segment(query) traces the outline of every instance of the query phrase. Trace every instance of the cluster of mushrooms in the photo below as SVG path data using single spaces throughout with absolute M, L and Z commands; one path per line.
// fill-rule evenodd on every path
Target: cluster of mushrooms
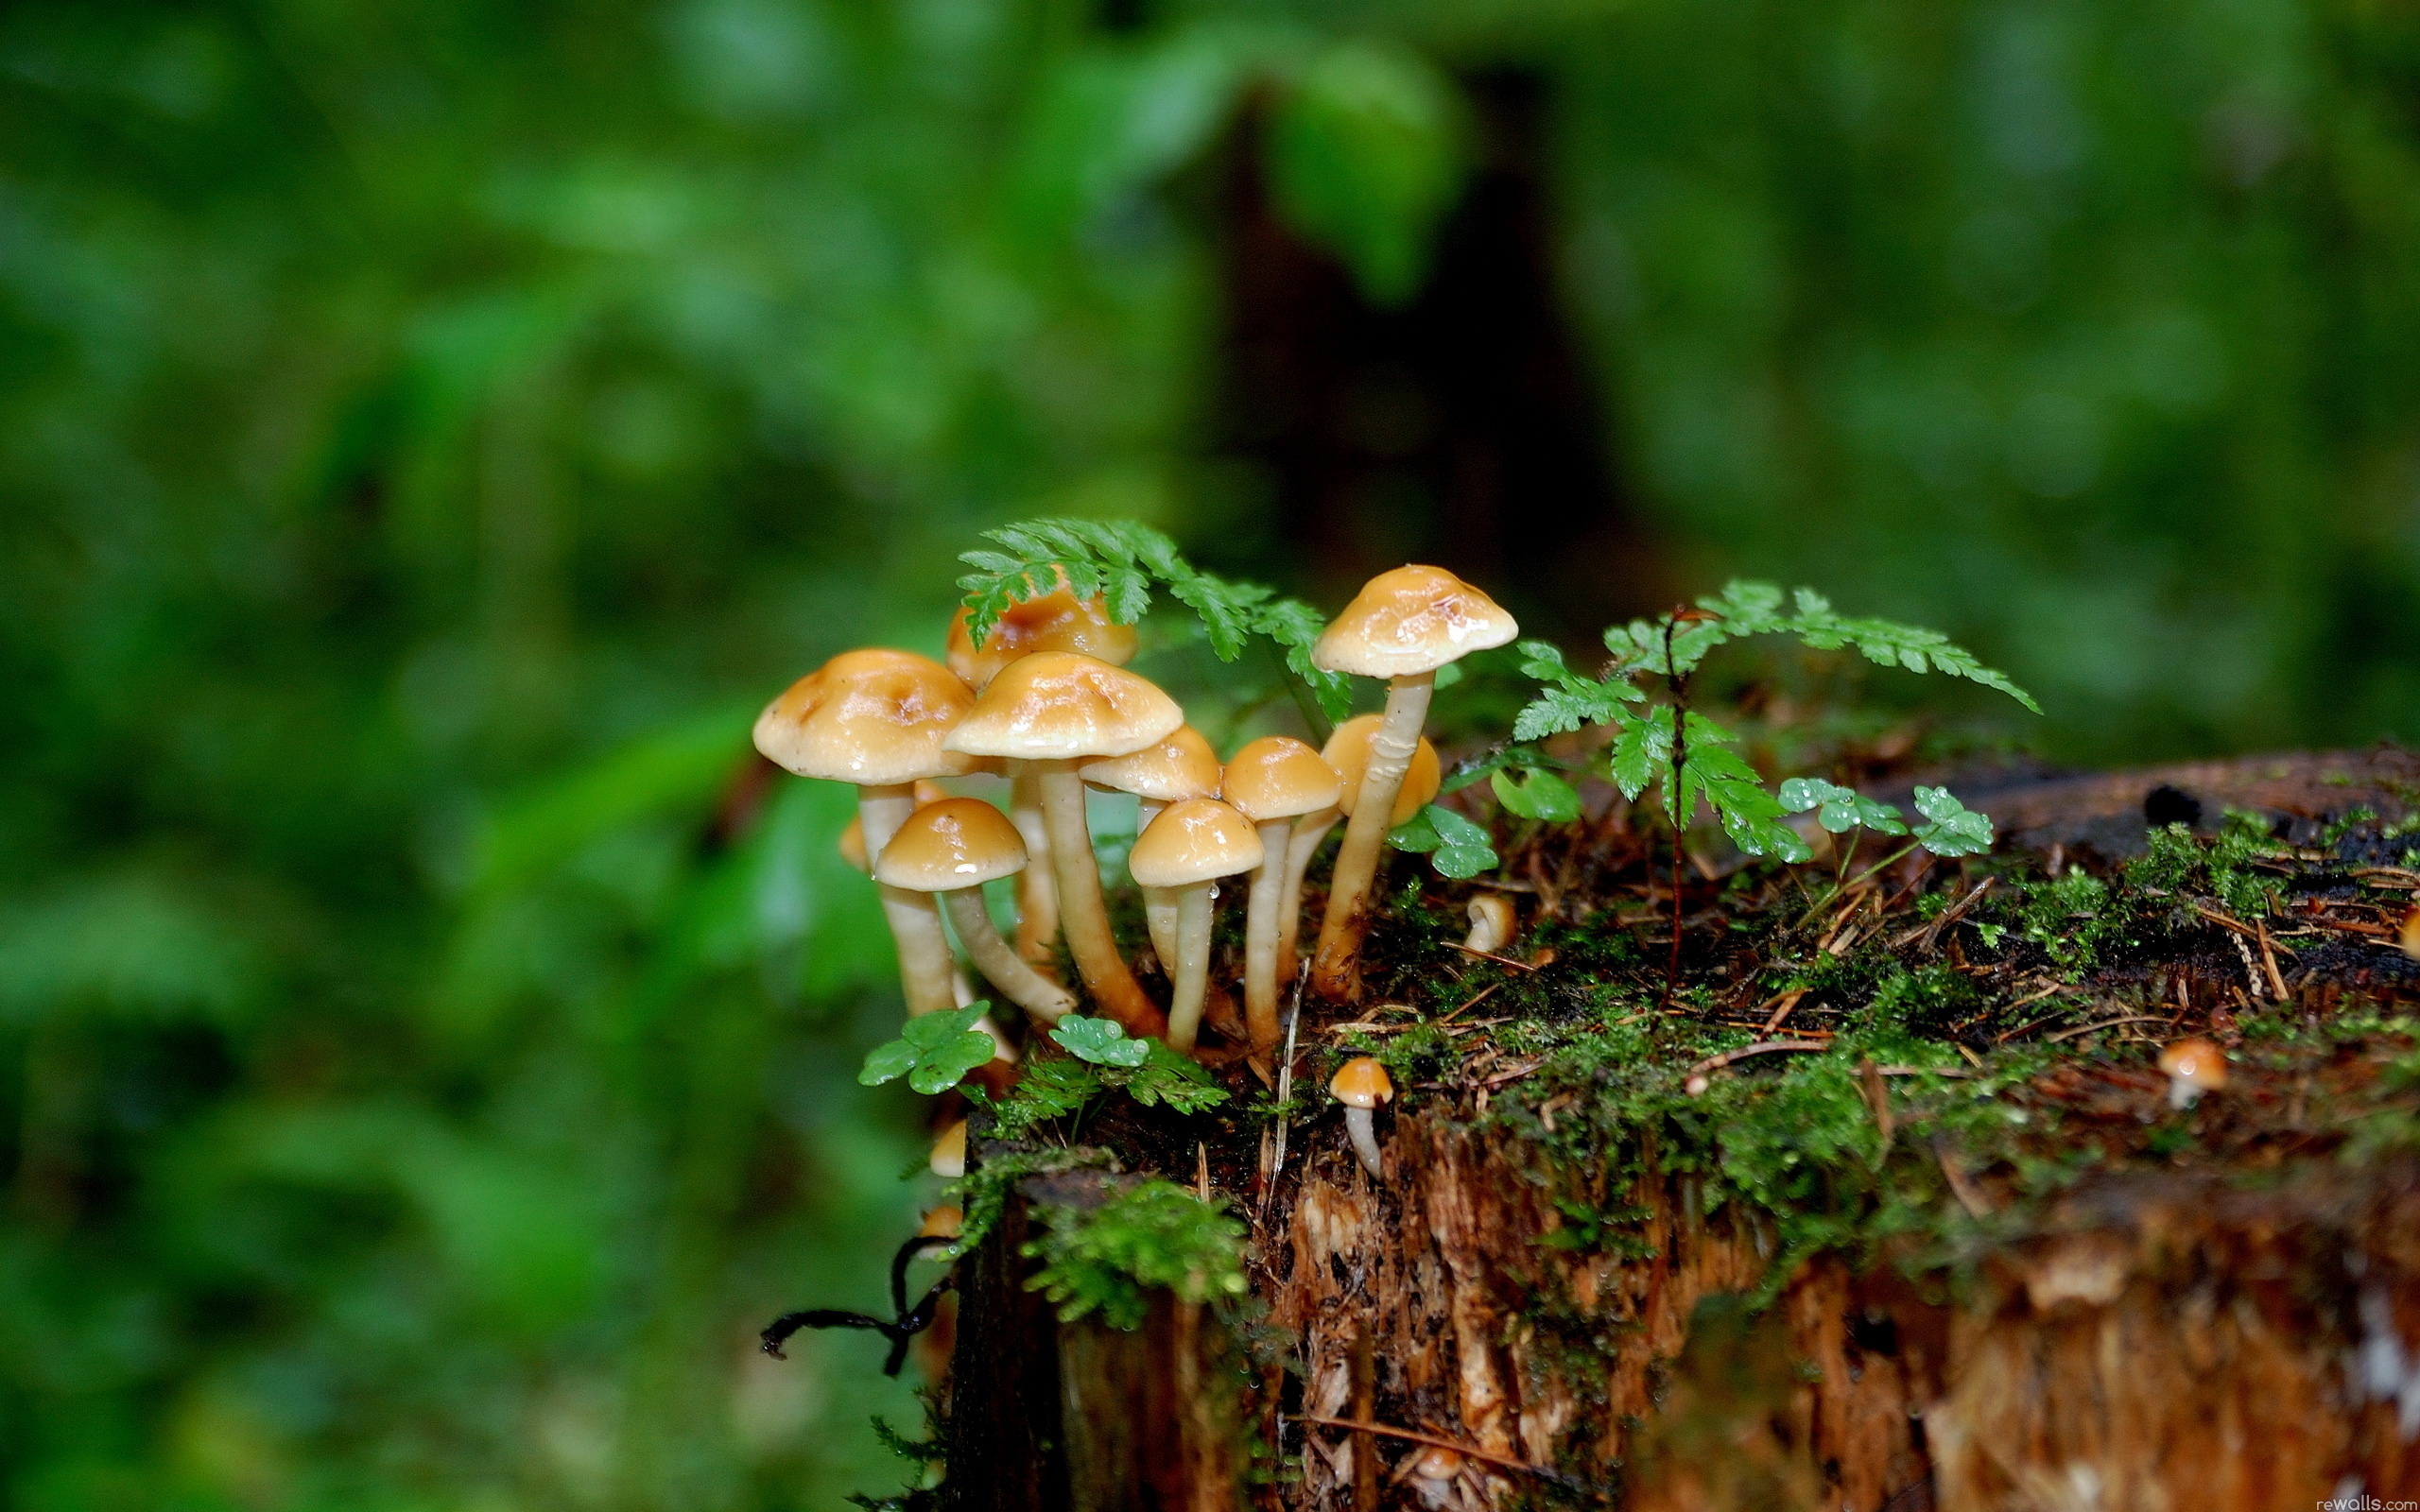
M 1438 668 L 1516 636 L 1516 622 L 1484 593 L 1440 568 L 1408 565 L 1372 578 L 1315 644 L 1312 660 L 1324 670 L 1388 680 L 1385 709 L 1340 724 L 1322 749 L 1284 734 L 1253 739 L 1222 762 L 1167 693 L 1123 666 L 1137 650 L 1137 632 L 1065 585 L 1012 605 L 976 644 L 962 608 L 950 627 L 945 665 L 908 651 L 845 651 L 787 688 L 756 720 L 753 742 L 765 756 L 799 776 L 856 784 L 859 816 L 842 848 L 878 885 L 910 1016 L 955 1008 L 973 998 L 948 936 L 998 995 L 1046 1028 L 1088 998 L 1098 1015 L 1194 1054 L 1210 985 L 1212 919 L 1219 880 L 1250 873 L 1242 981 L 1248 1053 L 1266 1059 L 1280 1040 L 1279 984 L 1294 977 L 1305 874 L 1332 828 L 1344 823 L 1309 973 L 1310 988 L 1333 1002 L 1359 996 L 1358 952 L 1385 835 L 1436 797 L 1442 769 L 1422 730 Z M 1088 788 L 1136 795 L 1140 828 L 1127 865 L 1144 896 L 1150 948 L 1170 988 L 1165 1008 L 1145 989 L 1109 925 L 1087 814 Z M 1375 1061 L 1350 1064 L 1338 1081 L 1357 1151 L 1376 1174 L 1369 1109 L 1392 1092 Z M 982 886 L 1012 875 L 1018 902 L 1013 943 L 994 925 Z M 935 785 L 980 773 L 1007 779 L 1008 809 Z M 1063 938 L 1077 982 L 1063 981 L 1056 966 Z

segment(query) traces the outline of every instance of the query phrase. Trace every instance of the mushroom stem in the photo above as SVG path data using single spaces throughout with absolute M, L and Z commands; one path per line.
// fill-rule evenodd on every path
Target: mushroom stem
M 1419 742 L 1434 682 L 1434 671 L 1393 677 L 1381 722 L 1372 737 L 1367 763 L 1333 874 L 1313 970 L 1313 985 L 1327 1000 L 1348 1001 L 1359 996 L 1358 947 L 1367 928 L 1367 898 L 1380 859 L 1392 811 Z
M 1213 883 L 1205 881 L 1166 890 L 1176 895 L 1176 954 L 1171 971 L 1174 988 L 1168 1018 L 1167 1041 L 1171 1048 L 1188 1053 L 1194 1048 L 1205 1001 L 1210 950 Z
M 993 923 L 979 886 L 953 889 L 942 895 L 952 924 L 977 968 L 1008 999 L 1045 1022 L 1054 1022 L 1077 1005 L 1073 993 L 1039 974 L 1011 948 Z
M 939 910 L 931 895 L 877 884 L 885 917 L 895 944 L 908 1012 L 910 1017 L 955 1008 L 955 964 L 942 924 Z M 911 783 L 859 786 L 860 826 L 870 862 L 876 860 L 916 806 Z
M 1181 947 L 1178 930 L 1178 910 L 1177 888 L 1142 886 L 1140 890 L 1144 902 L 1148 934 L 1164 972 L 1173 980 Z M 1167 805 L 1164 801 L 1144 797 L 1138 803 L 1136 832 L 1138 836 Z
M 1051 868 L 1046 862 L 1025 868 L 1016 876 L 1018 912 L 1016 954 L 1038 970 L 1049 969 L 1060 932 L 1058 898 Z M 1011 818 L 1031 856 L 1046 859 L 1049 852 L 1038 778 L 1026 762 L 1015 762 L 1011 764 Z
M 1343 1111 L 1348 1137 L 1363 1167 L 1374 1179 L 1383 1180 L 1382 1156 L 1374 1136 L 1374 1108 L 1347 1106 Z
M 1276 973 L 1279 980 L 1291 979 L 1297 968 L 1303 885 L 1308 867 L 1322 842 L 1340 817 L 1340 810 L 1329 808 L 1296 820 L 1285 854 L 1285 872 L 1279 903 L 1279 931 Z
M 1263 822 L 1258 826 L 1264 859 L 1253 875 L 1247 911 L 1245 991 L 1248 1033 L 1253 1050 L 1266 1053 L 1276 1045 L 1280 1033 L 1277 1005 L 1282 904 L 1288 861 L 1290 823 L 1283 818 Z
M 1072 760 L 1051 760 L 1033 763 L 1041 791 L 1063 932 L 1082 981 L 1102 1011 L 1137 1038 L 1162 1033 L 1164 1017 L 1143 990 L 1118 953 L 1101 897 L 1098 866 L 1091 847 L 1083 783 Z

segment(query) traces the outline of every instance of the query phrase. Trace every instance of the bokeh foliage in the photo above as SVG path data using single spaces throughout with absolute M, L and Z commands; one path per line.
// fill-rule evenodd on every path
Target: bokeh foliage
M 2420 733 L 2420 512 L 2413 507 L 2420 313 L 2415 30 L 2394 8 L 2349 3 L 1721 3 L 1084 7 L 983 0 L 674 0 L 652 4 L 24 4 L 0 14 L 0 1485 L 20 1507 L 813 1506 L 898 1479 L 861 1420 L 914 1411 L 867 1339 L 803 1339 L 788 1367 L 752 1355 L 749 1330 L 787 1305 L 874 1305 L 882 1255 L 914 1216 L 917 1110 L 853 1076 L 898 1012 L 867 890 L 832 858 L 846 795 L 749 775 L 747 713 L 784 680 L 850 643 L 937 646 L 954 555 L 982 527 L 1033 512 L 1137 516 L 1176 533 L 1236 505 L 1201 456 L 1219 322 L 1213 163 L 1250 116 L 1276 204 L 1378 304 L 1408 299 L 1479 142 L 1458 76 L 1527 69 L 1549 89 L 1564 291 L 1602 377 L 1609 448 L 1693 589 L 1752 570 L 1948 630 L 2044 696 L 2054 747 L 2101 756 Z M 1212 663 L 1177 644 L 1152 667 L 1181 687 Z

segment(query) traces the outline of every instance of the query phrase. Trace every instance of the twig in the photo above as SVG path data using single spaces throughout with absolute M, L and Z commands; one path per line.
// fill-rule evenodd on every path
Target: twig
M 2277 965 L 2274 950 L 2270 939 L 2264 919 L 2256 923 L 2263 964 L 2270 982 L 2274 990 L 2276 1002 L 2285 1003 L 2290 999 L 2289 990 Z
M 1685 1090 L 1693 1087 L 1699 1091 L 1703 1091 L 1702 1079 L 1709 1074 L 1744 1058 L 1771 1053 L 1819 1052 L 1828 1048 L 1829 1040 L 1765 1040 L 1706 1057 L 1691 1067 L 1685 1079 Z
M 2221 911 L 2210 908 L 2197 902 L 2187 900 L 2187 906 L 2203 918 L 2240 936 L 2249 937 L 2255 935 L 2254 929 Z
M 1984 895 L 1995 884 L 1997 878 L 1988 875 L 1962 899 L 1934 920 L 1924 936 L 1923 949 L 1929 952 L 1937 947 L 1941 934 L 1962 918 Z
M 2101 1029 L 2134 1023 L 2153 1022 L 2166 1023 L 2170 1022 L 2167 1016 L 2130 1016 L 2100 1021 L 2070 1029 L 2045 1038 L 2044 1043 L 2056 1043 Z
M 1534 972 L 1538 968 L 1528 963 L 1487 952 L 1477 950 L 1458 942 L 1452 942 L 1452 948 L 1473 956 L 1488 960 L 1503 966 L 1528 972 Z
M 1962 1161 L 1944 1134 L 1937 1131 L 1932 1136 L 1931 1144 L 1945 1179 L 1955 1196 L 1971 1217 L 1979 1220 L 1988 1216 L 1991 1210 L 1970 1178 Z
M 1312 962 L 1305 960 L 1299 969 L 1288 1019 L 1284 1059 L 1279 1067 L 1276 1092 L 1277 1101 L 1282 1107 L 1289 1102 L 1303 994 Z M 1267 1206 L 1274 1193 L 1277 1176 L 1282 1170 L 1286 1155 L 1289 1124 L 1288 1116 L 1281 1114 L 1276 1125 L 1273 1153 L 1264 1171 L 1258 1207 L 1260 1214 L 1265 1217 Z
M 1288 1415 L 1296 1422 L 1371 1434 L 1449 1450 L 1469 1458 L 1521 1470 L 1561 1483 L 1571 1484 L 1571 1478 L 1562 1472 L 1442 1436 L 1374 1422 L 1307 1414 Z
M 1881 1069 L 1870 1058 L 1860 1062 L 1858 1070 L 1862 1091 L 1877 1127 L 1882 1154 L 1886 1157 L 1894 1135 L 1896 1125 L 1890 1105 Z
M 1782 994 L 1778 1006 L 1769 1019 L 1764 1022 L 1760 1033 L 1770 1035 L 1786 1020 L 1811 989 L 1806 988 L 1796 988 Z

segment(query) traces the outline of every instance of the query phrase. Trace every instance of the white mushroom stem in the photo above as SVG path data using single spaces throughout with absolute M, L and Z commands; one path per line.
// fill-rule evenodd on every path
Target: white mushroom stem
M 1083 783 L 1072 760 L 1056 760 L 1033 763 L 1041 788 L 1050 860 L 1055 875 L 1063 930 L 1081 979 L 1101 1010 L 1136 1037 L 1160 1033 L 1165 1026 L 1162 1013 L 1144 992 L 1117 951 L 1101 898 L 1098 865 L 1091 847 Z
M 1177 888 L 1143 886 L 1139 888 L 1144 902 L 1148 933 L 1163 971 L 1173 980 L 1179 950 Z M 1167 805 L 1164 801 L 1145 798 L 1138 801 L 1136 832 L 1138 836 Z
M 1011 1002 L 1046 1022 L 1054 1022 L 1076 1006 L 1075 997 L 1063 987 L 1040 975 L 1010 947 L 992 921 L 980 887 L 953 889 L 942 895 L 953 927 L 978 971 Z
M 1166 1040 L 1172 1049 L 1188 1053 L 1194 1048 L 1205 1001 L 1211 941 L 1211 924 L 1214 884 L 1206 881 L 1165 890 L 1174 893 L 1177 916 L 1176 953 L 1171 970 L 1173 992 Z
M 1277 1007 L 1282 909 L 1289 853 L 1290 822 L 1282 818 L 1262 822 L 1258 827 L 1264 860 L 1253 874 L 1247 912 L 1245 988 L 1248 1035 L 1253 1050 L 1263 1052 L 1273 1049 L 1281 1034 Z
M 1382 717 L 1373 736 L 1357 796 L 1334 870 L 1313 971 L 1314 985 L 1323 997 L 1340 1001 L 1357 996 L 1359 987 L 1357 952 L 1367 926 L 1367 896 L 1374 879 L 1393 807 L 1420 739 L 1434 682 L 1434 671 L 1394 677 Z
M 1374 1135 L 1374 1108 L 1348 1105 L 1343 1111 L 1348 1137 L 1363 1167 L 1374 1179 L 1383 1180 L 1382 1156 Z
M 1340 810 L 1329 808 L 1296 820 L 1285 854 L 1285 872 L 1279 903 L 1279 928 L 1276 973 L 1280 980 L 1291 979 L 1297 967 L 1303 884 L 1308 868 L 1322 842 L 1340 817 Z
M 908 1013 L 912 1017 L 956 1007 L 956 967 L 933 896 L 877 883 L 885 918 L 895 943 Z M 876 860 L 916 806 L 911 783 L 859 786 L 860 824 L 870 866 Z
M 1016 954 L 1037 969 L 1049 970 L 1060 931 L 1059 905 L 1052 869 L 1047 861 L 1049 850 L 1038 777 L 1027 762 L 1011 763 L 1011 803 L 1009 816 L 1032 857 L 1038 860 L 1016 874 L 1017 914 Z
M 1475 954 L 1489 954 L 1502 950 L 1513 937 L 1515 918 L 1512 902 L 1501 893 L 1484 892 L 1472 897 L 1466 907 L 1471 925 L 1462 949 Z

